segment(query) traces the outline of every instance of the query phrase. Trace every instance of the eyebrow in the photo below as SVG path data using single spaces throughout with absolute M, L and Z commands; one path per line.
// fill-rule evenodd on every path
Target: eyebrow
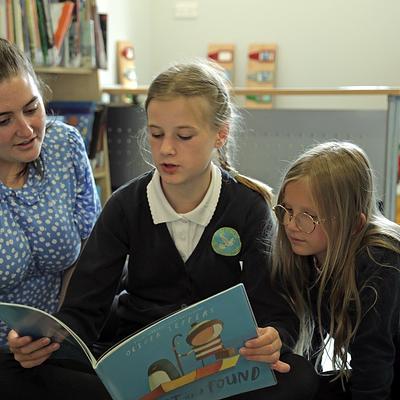
M 29 106 L 33 103 L 38 100 L 38 97 L 36 96 L 34 96 L 31 100 L 26 103 L 22 108 L 25 108 Z M 12 114 L 12 111 L 7 111 L 3 112 L 0 112 L 0 116 L 5 115 Z
M 179 125 L 181 126 L 177 126 L 175 129 L 179 130 L 183 129 L 187 129 L 193 131 L 193 132 L 197 132 L 197 128 L 193 126 L 189 125 Z M 163 129 L 161 126 L 154 124 L 148 124 L 147 126 L 148 128 L 152 128 Z

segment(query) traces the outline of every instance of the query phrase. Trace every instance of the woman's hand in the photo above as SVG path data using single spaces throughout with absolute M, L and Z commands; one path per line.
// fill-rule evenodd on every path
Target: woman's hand
M 246 340 L 245 347 L 240 349 L 240 354 L 249 360 L 265 362 L 270 364 L 272 369 L 282 373 L 290 372 L 290 365 L 279 360 L 282 343 L 278 331 L 272 327 L 266 327 L 264 328 L 257 328 L 258 333 L 258 337 L 247 341 Z
M 8 345 L 10 350 L 14 355 L 15 360 L 19 362 L 22 367 L 27 368 L 31 368 L 41 364 L 50 357 L 53 352 L 59 349 L 60 345 L 57 343 L 51 343 L 50 339 L 45 337 L 35 340 L 28 336 L 19 336 L 17 332 L 13 330 L 11 330 L 8 335 Z

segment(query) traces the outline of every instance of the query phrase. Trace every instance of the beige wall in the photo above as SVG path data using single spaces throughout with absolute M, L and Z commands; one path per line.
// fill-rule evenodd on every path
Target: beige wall
M 109 32 L 110 70 L 102 74 L 104 84 L 114 83 L 115 77 L 114 41 L 120 39 L 131 39 L 136 49 L 139 84 L 148 84 L 154 75 L 173 61 L 205 55 L 209 42 L 232 42 L 236 44 L 236 85 L 244 85 L 246 70 L 246 51 L 249 43 L 273 42 L 278 44 L 277 75 L 277 87 L 315 87 L 357 85 L 383 85 L 400 86 L 400 46 L 398 42 L 400 35 L 400 0 L 185 0 L 198 3 L 198 16 L 194 19 L 177 19 L 174 12 L 176 3 L 183 0 L 97 0 L 100 10 L 109 13 Z M 290 108 L 386 108 L 385 97 L 328 97 L 278 97 L 276 103 L 277 107 Z

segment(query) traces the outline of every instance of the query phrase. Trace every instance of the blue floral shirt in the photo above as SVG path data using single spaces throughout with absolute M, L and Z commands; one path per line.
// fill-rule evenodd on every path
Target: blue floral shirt
M 100 204 L 91 169 L 82 138 L 78 131 L 72 127 L 56 121 L 46 132 L 41 152 L 44 168 L 44 177 L 40 176 L 31 165 L 29 170 L 27 181 L 21 189 L 12 189 L 0 183 L 0 301 L 30 305 L 51 313 L 55 312 L 58 306 L 63 271 L 75 262 L 80 252 L 81 240 L 88 237 L 100 211 Z M 0 347 L 5 347 L 9 328 L 0 321 Z

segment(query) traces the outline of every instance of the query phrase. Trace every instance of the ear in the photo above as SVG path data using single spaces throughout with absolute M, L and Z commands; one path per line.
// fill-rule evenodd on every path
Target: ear
M 364 213 L 361 213 L 359 217 L 359 221 L 353 232 L 353 234 L 357 234 L 362 230 L 366 223 L 366 217 Z
M 217 133 L 217 135 L 215 145 L 216 148 L 220 148 L 224 146 L 228 138 L 229 132 L 229 128 L 228 124 L 225 124 L 221 127 L 220 127 Z

